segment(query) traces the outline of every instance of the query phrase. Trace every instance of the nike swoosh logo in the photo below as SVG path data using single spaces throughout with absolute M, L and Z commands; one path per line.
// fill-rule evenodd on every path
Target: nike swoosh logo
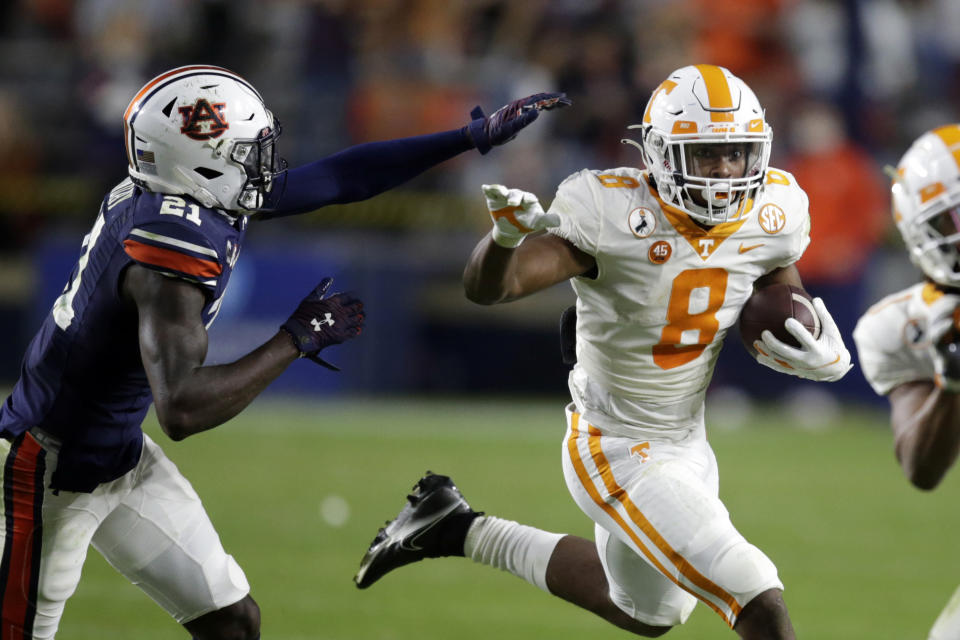
M 764 243 L 761 243 L 753 245 L 746 246 L 741 243 L 738 250 L 740 254 L 742 254 L 757 248 L 764 246 Z

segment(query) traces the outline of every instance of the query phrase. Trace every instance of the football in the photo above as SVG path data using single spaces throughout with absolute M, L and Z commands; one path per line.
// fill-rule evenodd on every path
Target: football
M 763 331 L 768 329 L 777 338 L 790 346 L 799 347 L 799 343 L 786 329 L 784 324 L 787 319 L 793 317 L 799 321 L 818 339 L 820 334 L 820 320 L 814 309 L 811 296 L 803 289 L 789 284 L 772 284 L 756 290 L 748 299 L 741 311 L 738 324 L 741 338 L 745 347 L 751 355 L 757 356 L 753 345 L 754 341 L 759 340 Z

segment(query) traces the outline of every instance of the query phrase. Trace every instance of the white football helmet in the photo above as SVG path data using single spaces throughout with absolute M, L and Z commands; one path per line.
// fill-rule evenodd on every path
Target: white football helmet
M 947 287 L 960 287 L 960 171 L 960 124 L 950 124 L 925 133 L 914 142 L 902 157 L 895 172 L 891 190 L 894 219 L 907 247 L 911 260 L 932 280 Z
M 275 142 L 280 133 L 280 124 L 265 106 L 259 93 L 243 78 L 226 69 L 213 66 L 196 65 L 180 67 L 157 76 L 139 90 L 124 113 L 124 130 L 130 177 L 136 182 L 153 192 L 190 195 L 204 206 L 250 214 L 262 207 L 278 176 L 286 170 L 286 163 L 278 155 Z
M 750 199 L 756 199 L 763 186 L 771 148 L 772 130 L 765 120 L 764 113 L 754 93 L 746 84 L 723 67 L 702 64 L 684 67 L 672 73 L 650 96 L 641 124 L 627 127 L 641 130 L 641 143 L 627 139 L 622 141 L 640 149 L 645 163 L 664 202 L 681 210 L 699 223 L 714 225 L 730 219 Z M 723 156 L 737 147 L 738 162 L 745 161 L 743 175 L 704 175 L 712 172 L 697 168 L 703 157 L 713 156 L 719 149 L 712 145 L 726 145 Z

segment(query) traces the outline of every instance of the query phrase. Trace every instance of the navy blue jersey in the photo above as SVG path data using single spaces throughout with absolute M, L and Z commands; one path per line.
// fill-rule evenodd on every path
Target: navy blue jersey
M 92 491 L 99 483 L 113 480 L 133 468 L 139 458 L 142 445 L 141 424 L 153 399 L 140 354 L 136 308 L 119 297 L 123 269 L 134 263 L 195 284 L 208 294 L 202 317 L 207 327 L 214 320 L 244 236 L 247 219 L 203 207 L 188 197 L 158 194 L 142 190 L 127 179 L 106 195 L 93 228 L 83 241 L 80 257 L 67 284 L 27 350 L 20 377 L 12 393 L 0 409 L 0 436 L 10 439 L 35 426 L 62 441 L 53 488 L 75 491 Z

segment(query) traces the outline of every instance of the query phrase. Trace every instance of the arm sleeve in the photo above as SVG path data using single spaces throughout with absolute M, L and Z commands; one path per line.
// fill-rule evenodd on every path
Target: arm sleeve
M 474 147 L 462 128 L 450 131 L 394 140 L 356 145 L 312 163 L 288 171 L 283 181 L 273 193 L 277 193 L 275 202 L 268 202 L 267 209 L 260 217 L 266 219 L 293 215 L 315 210 L 326 205 L 350 203 L 367 199 L 406 182 L 436 165 Z

